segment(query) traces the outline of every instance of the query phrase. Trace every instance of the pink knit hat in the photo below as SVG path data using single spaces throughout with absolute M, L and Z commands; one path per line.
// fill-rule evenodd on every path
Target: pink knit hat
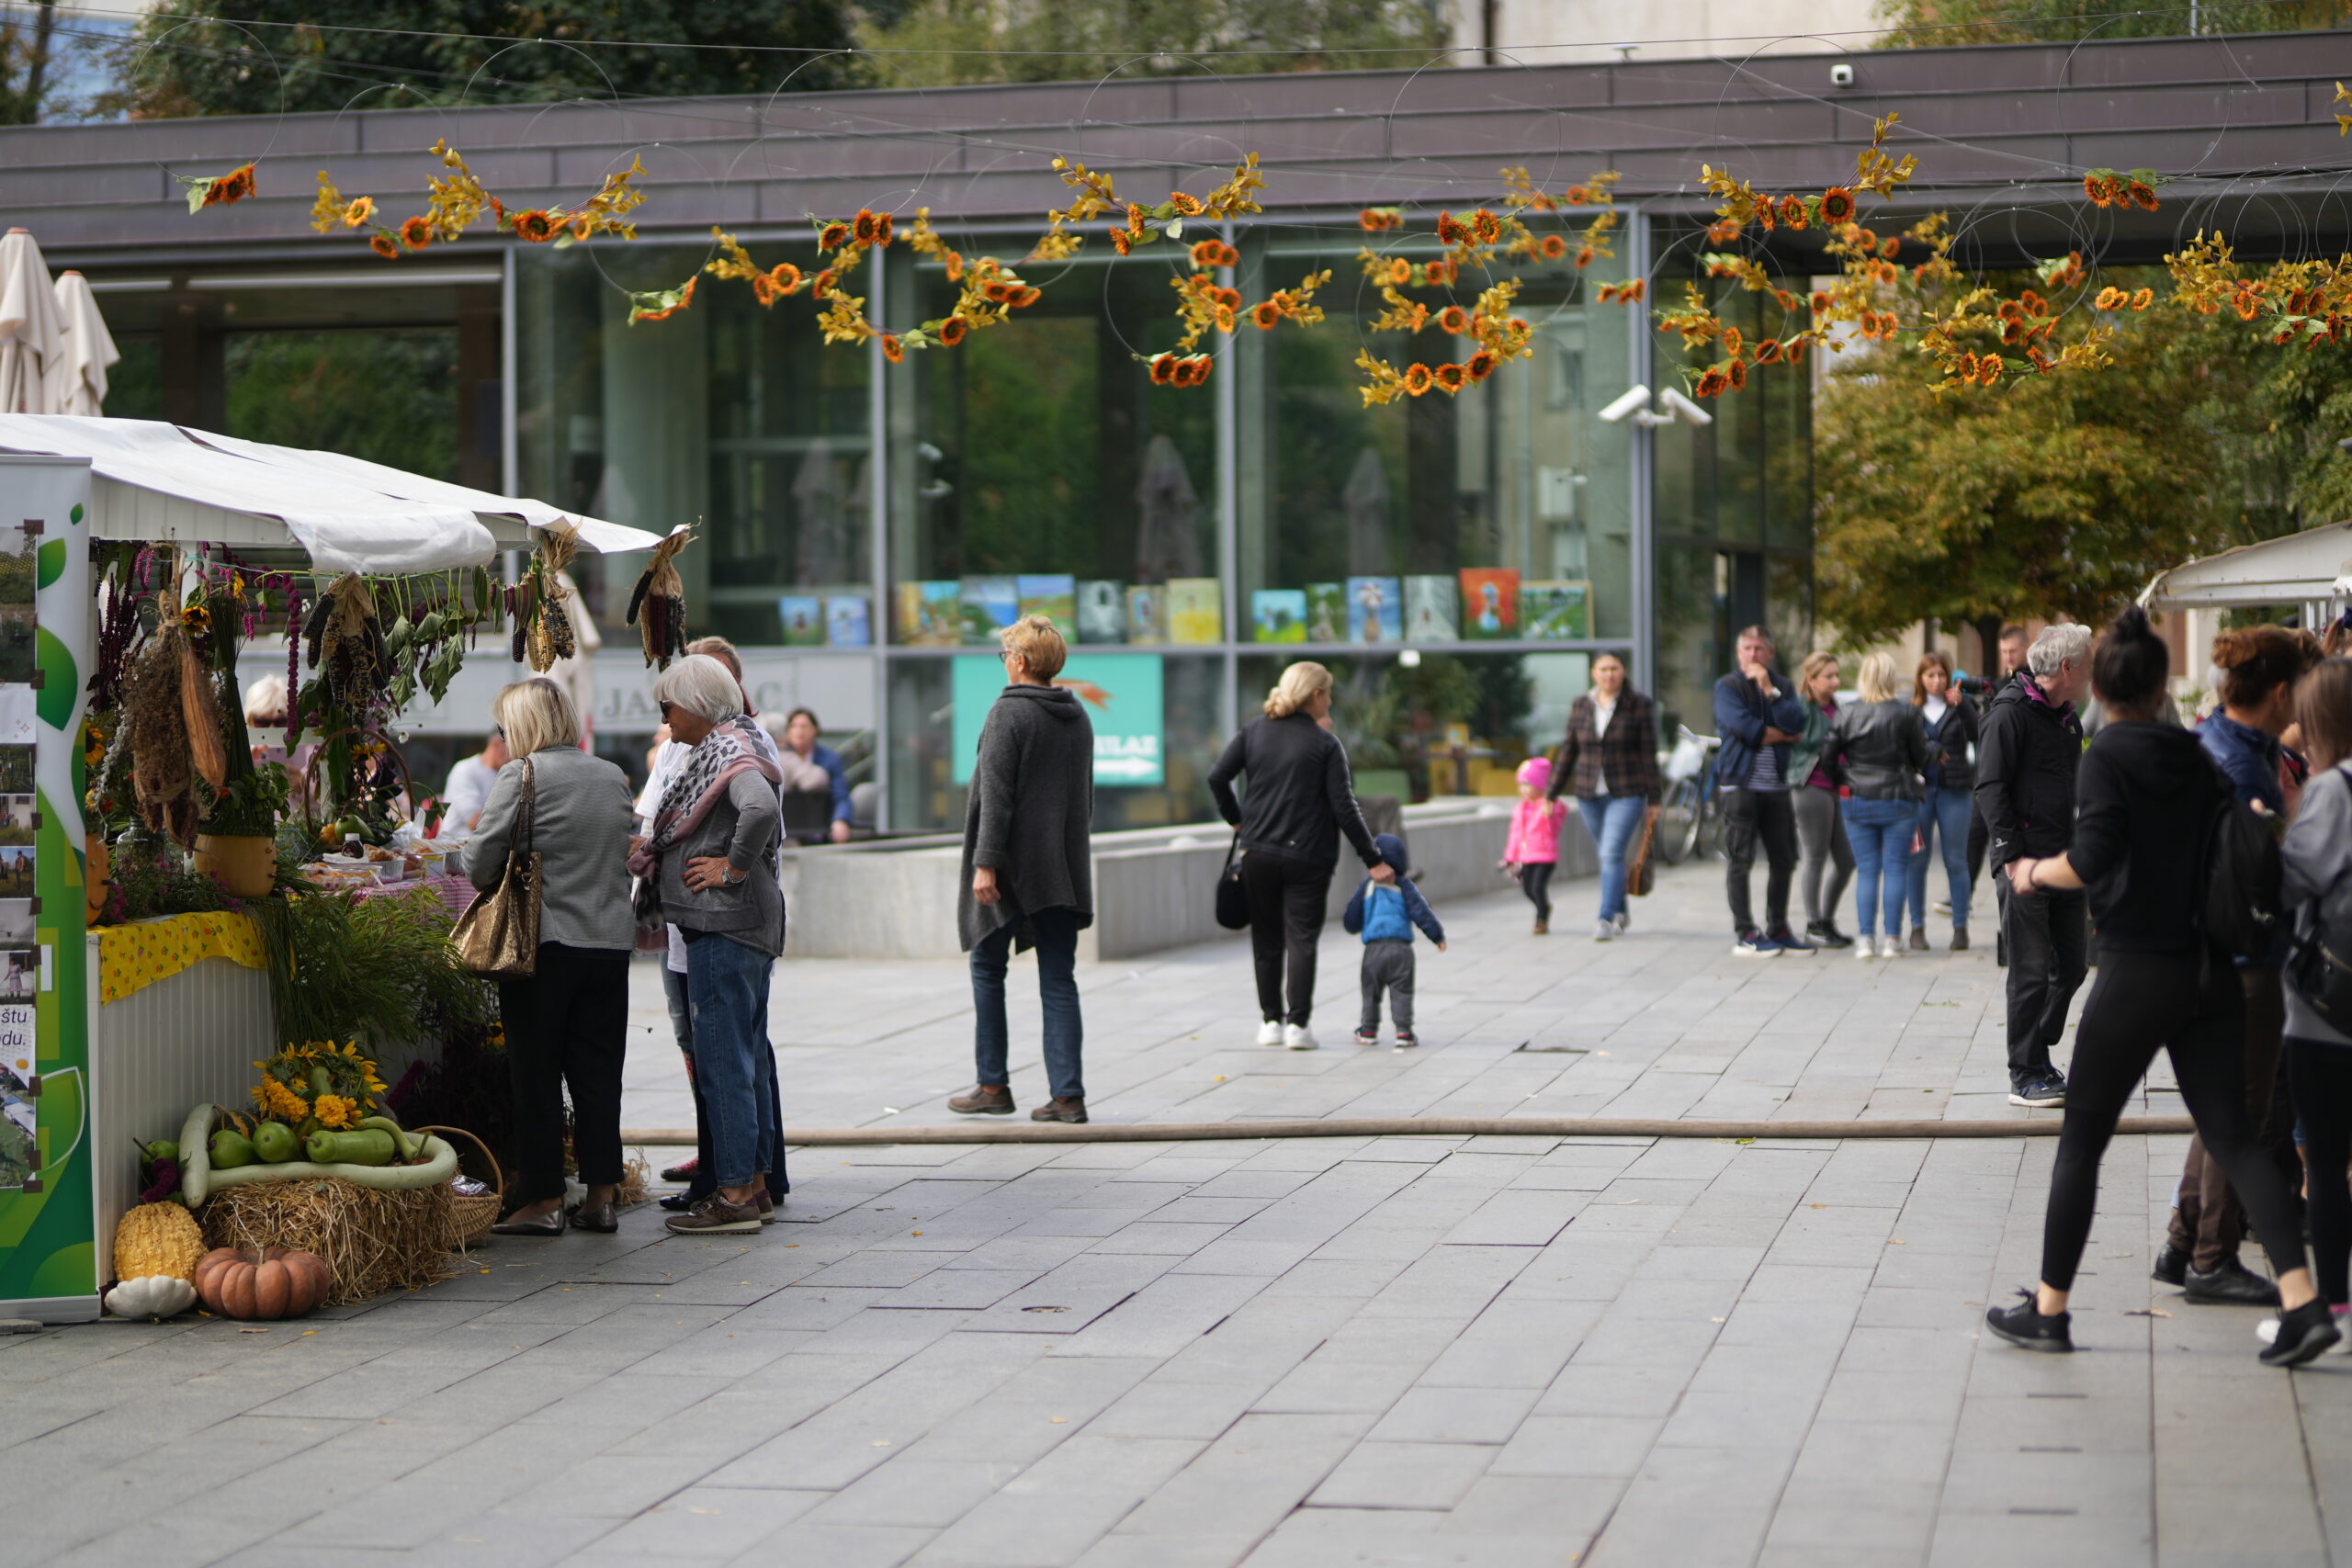
M 1552 765 L 1548 758 L 1537 755 L 1522 762 L 1517 771 L 1517 781 L 1521 785 L 1540 788 L 1547 788 L 1551 778 Z

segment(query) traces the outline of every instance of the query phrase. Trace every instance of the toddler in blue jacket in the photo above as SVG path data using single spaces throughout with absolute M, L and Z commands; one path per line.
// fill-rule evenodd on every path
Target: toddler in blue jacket
M 1396 1049 L 1413 1048 L 1419 1043 L 1412 1026 L 1416 964 L 1411 930 L 1417 924 L 1442 953 L 1447 949 L 1443 929 L 1427 901 L 1408 877 L 1404 846 L 1395 835 L 1382 834 L 1374 837 L 1374 847 L 1397 876 L 1393 886 L 1375 885 L 1367 876 L 1359 886 L 1343 912 L 1343 930 L 1361 934 L 1364 946 L 1362 972 L 1362 1018 L 1354 1040 L 1361 1047 L 1377 1044 L 1382 994 L 1385 990 L 1396 1028 Z

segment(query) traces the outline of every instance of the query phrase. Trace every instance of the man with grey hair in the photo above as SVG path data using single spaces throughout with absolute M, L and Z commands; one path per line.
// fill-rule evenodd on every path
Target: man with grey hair
M 2085 892 L 2048 890 L 2028 895 L 2010 892 L 2004 868 L 2016 858 L 2053 856 L 2070 848 L 2075 810 L 2075 776 L 2084 738 L 2075 705 L 2087 687 L 2092 634 L 2086 626 L 2066 623 L 2045 628 L 2028 652 L 2026 669 L 1996 694 L 1982 725 L 1973 795 L 1986 827 L 2007 964 L 2007 1050 L 2011 1104 L 2030 1107 L 2063 1106 L 2065 1080 L 2051 1062 L 2050 1051 L 2063 1033 L 2069 1005 L 2087 969 L 2087 917 Z

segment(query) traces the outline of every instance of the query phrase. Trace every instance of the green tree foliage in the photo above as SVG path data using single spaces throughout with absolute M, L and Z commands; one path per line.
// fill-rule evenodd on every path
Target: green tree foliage
M 29 24 L 17 14 L 0 15 L 0 125 L 35 124 L 43 119 L 53 85 L 55 0 L 40 0 Z
M 2073 42 L 2125 39 L 2330 28 L 2343 25 L 2352 10 L 2343 0 L 2144 0 L 2130 7 L 2086 6 L 2078 0 L 1881 0 L 1876 15 L 1894 29 L 1880 40 L 1880 47 L 1946 46 L 2046 41 Z
M 236 436 L 300 448 L 331 450 L 447 480 L 457 478 L 458 378 L 456 333 L 447 331 L 415 330 L 394 332 L 255 333 L 233 334 L 226 344 L 226 431 Z
M 101 105 L 141 118 L 330 111 L 418 103 L 489 103 L 752 93 L 833 88 L 859 80 L 847 54 L 853 20 L 846 0 L 560 0 L 527 5 L 510 0 L 243 0 L 236 22 L 215 20 L 212 0 L 162 0 L 114 56 L 117 88 Z
M 2352 474 L 2333 442 L 2352 428 L 2352 369 L 2340 348 L 2276 349 L 2232 314 L 2200 318 L 2160 303 L 2143 313 L 2116 312 L 2115 365 L 2099 372 L 2006 378 L 1999 387 L 1937 396 L 1928 367 L 1894 350 L 1849 349 L 1824 378 L 1815 416 L 1816 579 L 1822 616 L 1853 638 L 1880 637 L 1924 617 L 1985 627 L 2029 615 L 2094 619 L 2110 613 L 2157 572 L 2188 558 L 2352 514 Z M 2088 311 L 2074 311 L 2058 342 L 2081 332 Z
M 1087 79 L 1115 73 L 1150 76 L 1402 67 L 1426 65 L 1446 39 L 1437 7 L 1421 0 L 1100 0 L 1084 6 L 1065 0 L 868 0 L 859 38 L 863 47 L 880 51 L 874 67 L 880 85 Z M 1256 51 L 1211 59 L 1215 51 Z

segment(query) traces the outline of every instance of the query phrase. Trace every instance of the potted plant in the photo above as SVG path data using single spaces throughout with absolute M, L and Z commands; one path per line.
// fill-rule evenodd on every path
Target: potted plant
M 228 783 L 201 823 L 196 843 L 195 870 L 217 877 L 230 894 L 243 900 L 266 897 L 277 883 L 277 824 L 288 798 L 286 768 L 275 762 L 254 767 L 248 752 L 232 751 Z M 240 717 L 231 725 L 242 744 L 243 728 Z M 242 755 L 245 764 L 241 771 L 235 763 Z

